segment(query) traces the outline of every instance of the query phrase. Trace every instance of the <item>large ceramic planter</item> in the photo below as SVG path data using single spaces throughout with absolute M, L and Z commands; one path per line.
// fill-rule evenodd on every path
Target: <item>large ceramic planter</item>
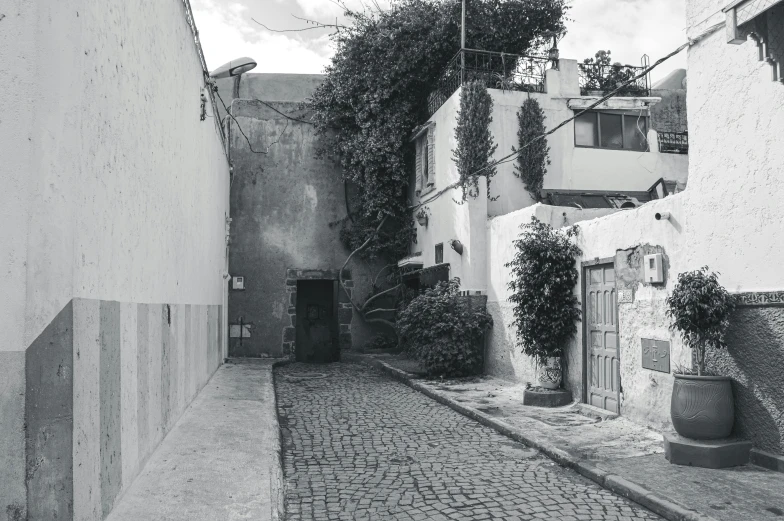
M 676 374 L 673 389 L 671 401 L 671 418 L 676 432 L 682 436 L 698 440 L 705 440 L 725 438 L 729 436 L 732 430 L 734 422 L 734 403 L 730 377 L 681 375 Z
M 540 365 L 538 378 L 540 386 L 547 389 L 559 389 L 562 379 L 562 371 L 559 357 L 554 357 L 548 359 L 546 364 Z

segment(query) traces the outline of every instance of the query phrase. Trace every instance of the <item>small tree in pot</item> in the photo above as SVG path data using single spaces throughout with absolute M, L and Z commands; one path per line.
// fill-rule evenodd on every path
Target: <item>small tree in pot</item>
M 725 335 L 729 325 L 729 318 L 735 307 L 735 298 L 720 284 L 716 273 L 709 273 L 707 266 L 697 270 L 680 274 L 672 295 L 667 298 L 667 315 L 672 319 L 671 330 L 679 332 L 685 344 L 692 349 L 696 356 L 696 371 L 676 373 L 671 404 L 671 415 L 674 428 L 680 435 L 695 439 L 719 439 L 730 435 L 734 422 L 734 404 L 730 377 L 706 374 L 705 358 L 707 349 L 720 349 L 726 347 Z
M 567 343 L 577 332 L 576 322 L 580 321 L 580 308 L 574 289 L 580 277 L 574 263 L 582 250 L 572 241 L 579 231 L 576 225 L 565 230 L 557 230 L 533 217 L 530 222 L 524 225 L 520 237 L 513 242 L 516 250 L 513 260 L 505 266 L 511 268 L 512 278 L 507 287 L 513 292 L 509 299 L 514 305 L 514 325 L 517 330 L 517 338 L 525 354 L 534 358 L 540 367 L 539 384 L 544 388 L 555 389 L 561 385 L 561 360 Z

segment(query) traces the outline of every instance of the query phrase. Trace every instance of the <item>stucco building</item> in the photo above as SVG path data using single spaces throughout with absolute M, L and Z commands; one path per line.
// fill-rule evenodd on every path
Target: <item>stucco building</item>
M 708 365 L 714 372 L 732 377 L 736 407 L 735 433 L 753 441 L 756 453 L 784 454 L 784 395 L 780 381 L 784 370 L 784 276 L 777 261 L 784 253 L 782 165 L 784 161 L 784 86 L 781 81 L 781 56 L 775 44 L 784 30 L 784 2 L 723 2 L 719 0 L 691 0 L 687 2 L 688 36 L 693 42 L 688 51 L 688 90 L 689 162 L 687 187 L 681 192 L 632 209 L 580 223 L 578 243 L 583 253 L 578 263 L 581 279 L 576 291 L 583 304 L 583 318 L 578 334 L 567 348 L 568 373 L 564 382 L 578 400 L 609 410 L 662 431 L 672 429 L 669 410 L 674 371 L 678 365 L 691 366 L 691 355 L 678 334 L 669 330 L 665 299 L 675 286 L 677 274 L 706 266 L 720 273 L 720 282 L 742 302 L 732 318 L 727 351 L 710 353 Z M 532 214 L 555 226 L 574 223 L 576 219 L 557 208 L 538 206 L 490 219 L 487 240 L 488 305 L 496 321 L 487 345 L 486 371 L 520 381 L 536 381 L 534 364 L 516 346 L 507 286 L 509 271 L 503 266 L 513 256 L 512 241 Z M 645 282 L 642 275 L 643 255 L 661 253 L 664 280 L 656 283 Z M 652 342 L 660 361 L 652 368 L 650 358 Z
M 411 247 L 411 256 L 400 261 L 401 266 L 440 272 L 439 277 L 459 277 L 463 288 L 472 293 L 485 294 L 488 288 L 488 220 L 530 207 L 537 203 L 515 172 L 515 161 L 498 164 L 488 192 L 484 179 L 480 180 L 480 194 L 458 205 L 460 189 L 454 189 L 436 199 L 432 196 L 460 179 L 452 152 L 457 146 L 455 132 L 461 92 L 460 81 L 477 76 L 483 80 L 493 101 L 492 120 L 489 130 L 497 147 L 492 160 L 501 160 L 518 146 L 518 112 L 525 99 L 537 99 L 545 115 L 545 127 L 549 128 L 572 117 L 601 98 L 609 88 L 596 82 L 609 71 L 561 58 L 554 67 L 547 59 L 467 50 L 448 65 L 439 86 L 430 99 L 431 118 L 413 132 L 411 146 L 416 148 L 417 162 L 410 178 L 409 200 L 420 205 L 416 241 Z M 685 109 L 685 74 L 678 72 L 682 79 L 670 78 L 651 89 L 647 78 L 640 79 L 621 95 L 609 99 L 547 137 L 550 163 L 544 180 L 542 195 L 545 203 L 571 207 L 561 212 L 573 222 L 639 206 L 657 197 L 683 189 L 686 185 L 689 159 Z M 508 80 L 499 80 L 499 71 L 510 70 L 508 63 L 516 61 Z M 633 75 L 643 69 L 625 66 L 615 69 Z M 462 254 L 451 247 L 455 240 L 462 244 Z M 461 68 L 461 57 L 467 65 Z

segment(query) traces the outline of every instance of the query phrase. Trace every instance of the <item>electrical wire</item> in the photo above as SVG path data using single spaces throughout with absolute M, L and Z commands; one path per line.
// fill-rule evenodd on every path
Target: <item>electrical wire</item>
M 724 26 L 724 21 L 712 26 L 696 37 L 689 40 L 645 69 L 637 75 L 622 83 L 614 90 L 605 95 L 581 111 L 577 112 L 548 131 L 534 138 L 511 153 L 471 173 L 470 176 L 475 176 L 488 169 L 517 159 L 522 150 L 545 138 L 582 115 L 615 96 L 625 87 L 648 74 L 652 70 L 678 53 L 708 36 Z M 461 186 L 459 181 L 444 188 L 426 200 L 407 208 L 412 211 L 433 201 L 448 191 Z
M 248 144 L 249 148 L 253 153 L 260 154 L 267 154 L 268 152 L 254 150 L 250 141 L 248 137 L 243 130 L 239 122 L 236 118 L 231 112 L 226 105 L 219 93 L 217 89 L 214 90 L 216 94 L 220 100 L 227 114 L 237 125 L 238 129 Z

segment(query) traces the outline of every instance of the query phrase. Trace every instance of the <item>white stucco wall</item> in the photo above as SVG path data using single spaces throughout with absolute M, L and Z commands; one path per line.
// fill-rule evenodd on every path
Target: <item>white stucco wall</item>
M 26 394 L 39 383 L 26 381 L 25 366 L 29 347 L 73 298 L 130 303 L 144 303 L 225 306 L 225 216 L 228 212 L 229 169 L 210 104 L 206 121 L 200 121 L 200 90 L 205 82 L 183 1 L 100 2 L 89 0 L 62 2 L 0 1 L 0 75 L 5 82 L 0 107 L 0 332 L 0 508 L 11 515 L 24 515 L 27 494 L 37 497 L 26 480 L 32 471 L 26 468 L 25 421 L 31 412 L 25 410 Z M 80 414 L 81 397 L 74 394 L 75 412 L 66 419 L 78 428 L 95 426 L 94 418 Z M 50 343 L 66 345 L 90 332 L 66 328 Z M 98 386 L 99 375 L 91 371 L 89 380 L 80 377 L 79 384 Z M 91 483 L 76 483 L 76 496 Z M 38 443 L 53 442 L 57 435 L 37 439 Z M 67 465 L 65 455 L 49 466 Z M 210 370 L 219 362 L 217 356 L 211 358 Z M 188 349 L 199 350 L 201 343 L 194 343 Z M 62 493 L 54 499 L 67 501 Z M 100 400 L 112 398 L 101 393 Z
M 1 350 L 22 351 L 72 297 L 139 302 L 218 304 L 223 303 L 224 217 L 228 210 L 228 166 L 213 117 L 199 122 L 202 71 L 181 1 L 109 4 L 84 0 L 68 3 L 15 2 L 3 9 L 3 30 L 0 36 L 0 74 L 8 81 L 2 100 L 0 127 L 0 204 L 3 225 L 0 231 L 0 294 L 5 295 L 0 307 Z
M 621 395 L 621 414 L 658 429 L 671 429 L 669 403 L 672 386 L 672 375 L 641 369 L 641 337 L 671 341 L 672 364 L 688 362 L 690 355 L 677 335 L 669 331 L 664 300 L 675 285 L 677 274 L 704 266 L 720 273 L 720 282 L 732 292 L 784 290 L 784 275 L 777 260 L 784 256 L 784 185 L 781 181 L 784 162 L 784 121 L 778 108 L 784 107 L 784 88 L 771 80 L 770 66 L 758 60 L 757 45 L 751 41 L 739 46 L 726 43 L 723 28 L 689 48 L 689 76 L 688 109 L 690 148 L 688 186 L 684 192 L 636 208 L 582 223 L 578 243 L 583 252 L 580 262 L 626 255 L 618 251 L 642 247 L 661 247 L 667 257 L 666 284 L 664 288 L 634 283 L 634 303 L 619 303 Z M 722 19 L 722 2 L 715 0 L 692 0 L 688 2 L 689 38 L 693 38 Z M 582 392 L 582 327 L 569 348 L 569 371 L 566 382 L 578 398 Z M 489 258 L 490 278 L 503 259 Z M 528 370 L 515 369 L 511 374 L 517 378 L 529 378 Z M 653 216 L 658 212 L 671 212 L 671 219 L 658 221 Z M 497 250 L 495 234 L 491 233 L 489 251 Z
M 507 300 L 511 294 L 507 283 L 511 280 L 510 271 L 505 265 L 513 259 L 516 251 L 513 243 L 520 235 L 522 231 L 521 227 L 530 222 L 533 217 L 556 228 L 577 224 L 581 229 L 593 220 L 619 211 L 612 209 L 582 209 L 537 204 L 508 214 L 495 217 L 487 221 L 487 266 L 488 296 L 487 307 L 494 320 L 494 325 L 487 339 L 485 355 L 485 373 L 521 382 L 536 382 L 535 366 L 533 360 L 523 354 L 516 341 L 516 331 L 513 325 L 513 305 Z
M 421 251 L 425 268 L 435 264 L 435 244 L 444 243 L 444 262 L 450 263 L 450 277 L 460 277 L 462 288 L 472 290 L 485 290 L 486 249 L 487 189 L 485 180 L 481 177 L 479 195 L 475 198 L 468 197 L 466 203 L 456 204 L 462 200 L 462 189 L 452 189 L 425 206 L 429 217 L 427 226 L 423 227 L 417 224 L 417 242 L 412 245 L 412 251 Z M 455 136 L 456 119 L 460 102 L 459 89 L 430 119 L 435 125 L 435 189 L 428 194 L 423 194 L 421 199 L 425 200 L 444 188 L 458 181 L 459 177 L 456 166 L 452 158 L 452 150 L 457 147 Z M 465 247 L 461 256 L 451 248 L 448 242 L 453 239 L 458 239 Z M 412 181 L 410 199 L 417 200 L 414 195 Z

